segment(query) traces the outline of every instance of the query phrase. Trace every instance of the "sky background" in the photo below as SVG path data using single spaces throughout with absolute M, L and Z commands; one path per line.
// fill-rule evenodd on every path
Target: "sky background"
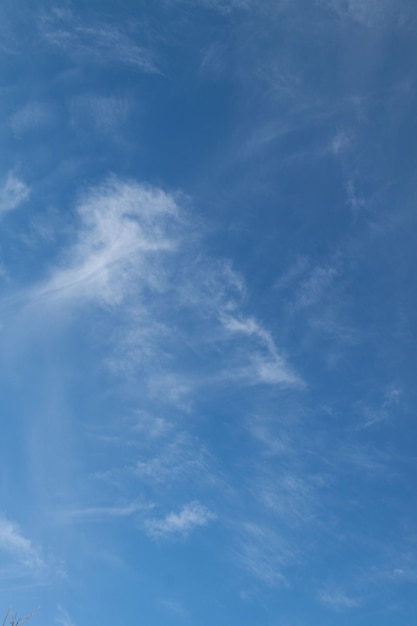
M 0 7 L 0 410 L 0 609 L 26 614 L 40 605 L 32 625 L 73 626 L 125 624 L 215 626 L 414 626 L 417 622 L 416 321 L 417 4 L 412 0 L 105 0 L 75 1 L 2 0 Z

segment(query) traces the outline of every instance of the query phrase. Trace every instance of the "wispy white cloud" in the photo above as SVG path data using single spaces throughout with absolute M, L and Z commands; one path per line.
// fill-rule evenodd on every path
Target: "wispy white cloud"
M 89 445 L 113 447 L 116 452 L 106 466 L 92 468 L 91 477 L 98 491 L 88 502 L 115 503 L 108 506 L 79 506 L 56 513 L 58 522 L 79 524 L 107 522 L 145 516 L 134 498 L 122 502 L 114 497 L 114 489 L 131 494 L 132 485 L 140 485 L 155 506 L 161 506 L 167 494 L 186 485 L 212 492 L 228 489 L 228 482 L 209 445 L 202 445 L 193 415 L 212 393 L 240 394 L 242 388 L 262 404 L 261 386 L 301 389 L 302 379 L 278 346 L 273 333 L 247 310 L 247 288 L 243 279 L 227 259 L 212 258 L 202 240 L 203 226 L 194 223 L 184 206 L 189 200 L 178 194 L 114 177 L 84 192 L 76 206 L 72 239 L 45 280 L 25 292 L 26 304 L 21 317 L 32 320 L 27 332 L 36 332 L 32 321 L 66 320 L 69 312 L 84 321 L 93 306 L 99 310 L 102 322 L 109 331 L 100 348 L 100 367 L 111 367 L 111 374 L 129 383 L 129 393 L 138 398 L 140 410 L 96 428 L 87 426 Z M 206 517 L 200 504 L 192 503 L 179 512 L 172 513 L 165 518 L 150 520 L 146 528 L 149 535 L 186 534 Z
M 139 458 L 132 468 L 133 475 L 142 482 L 166 486 L 181 480 L 195 481 L 204 483 L 211 482 L 215 479 L 210 456 L 200 442 L 184 432 L 176 432 L 163 444 L 159 443 L 156 450 L 148 452 Z
M 200 72 L 205 76 L 211 77 L 216 79 L 222 75 L 226 71 L 228 59 L 227 54 L 228 50 L 227 46 L 222 43 L 216 42 L 211 42 L 202 54 L 202 59 L 200 65 Z
M 150 507 L 142 504 L 133 503 L 123 506 L 113 506 L 89 507 L 60 511 L 55 517 L 61 522 L 71 524 L 110 522 L 117 520 L 131 517 L 141 511 L 148 510 Z
M 45 562 L 41 555 L 40 551 L 36 548 L 30 540 L 24 536 L 18 526 L 4 517 L 0 519 L 0 551 L 11 556 L 16 563 L 18 571 L 22 574 L 26 574 L 31 573 L 36 574 L 43 570 L 45 566 Z M 23 570 L 19 569 L 22 565 Z
M 286 311 L 288 323 L 292 324 L 294 319 L 304 318 L 309 328 L 310 340 L 321 336 L 326 335 L 338 340 L 339 347 L 348 345 L 357 341 L 357 330 L 353 325 L 348 314 L 348 301 L 345 296 L 344 289 L 345 264 L 343 251 L 339 250 L 328 263 L 315 265 L 306 257 L 297 258 L 275 283 L 277 288 L 286 292 Z M 339 351 L 334 347 L 326 356 L 330 362 L 338 359 Z
M 297 553 L 289 541 L 267 526 L 257 523 L 250 522 L 245 524 L 240 528 L 238 545 L 236 547 L 236 557 L 238 562 L 248 573 L 269 586 L 273 587 L 287 585 L 286 569 L 297 561 Z
M 365 208 L 366 204 L 365 198 L 358 192 L 357 187 L 354 180 L 352 178 L 346 182 L 346 195 L 347 203 L 351 210 L 355 213 L 357 213 Z
M 162 599 L 161 604 L 165 609 L 176 616 L 178 616 L 183 619 L 189 617 L 189 612 L 185 606 L 180 602 L 170 599 Z
M 299 475 L 287 471 L 278 477 L 262 477 L 255 486 L 256 491 L 255 496 L 281 520 L 293 527 L 296 525 L 311 523 L 315 515 L 315 511 L 318 499 L 316 490 L 313 481 L 308 481 L 306 476 Z
M 331 141 L 330 147 L 332 152 L 337 156 L 342 156 L 346 152 L 350 150 L 352 146 L 352 139 L 349 134 L 349 133 L 344 130 L 339 130 L 334 136 Z
M 0 190 L 0 216 L 3 214 L 15 209 L 29 199 L 30 193 L 29 187 L 11 171 L 9 171 L 5 180 Z
M 71 305 L 93 302 L 117 309 L 123 317 L 122 332 L 116 331 L 115 352 L 105 360 L 113 370 L 125 373 L 147 362 L 149 393 L 160 395 L 161 384 L 168 400 L 186 409 L 187 399 L 195 388 L 223 381 L 228 382 L 290 386 L 302 386 L 302 380 L 277 345 L 271 333 L 254 318 L 243 313 L 245 283 L 226 260 L 213 259 L 196 249 L 197 237 L 181 206 L 181 196 L 137 183 L 113 178 L 82 195 L 76 211 L 78 222 L 75 240 L 66 250 L 50 276 L 27 294 L 29 307 L 47 307 L 62 314 Z M 194 369 L 172 369 L 173 355 L 189 351 L 191 356 L 215 348 L 217 355 L 216 368 L 200 377 Z M 184 326 L 181 319 L 192 314 L 193 326 Z M 155 293 L 153 299 L 143 298 L 144 291 Z
M 262 453 L 268 456 L 274 456 L 283 457 L 292 456 L 295 452 L 292 440 L 287 428 L 282 424 L 280 424 L 279 432 L 273 432 L 266 420 L 259 416 L 251 416 L 248 420 L 248 430 L 254 440 L 262 446 Z
M 193 501 L 182 508 L 178 513 L 172 512 L 162 519 L 158 519 L 148 520 L 145 525 L 146 531 L 151 537 L 156 539 L 173 535 L 186 536 L 199 527 L 206 526 L 209 522 L 214 521 L 217 517 L 215 514 L 197 501 Z
M 105 184 L 88 192 L 82 199 L 78 207 L 78 215 L 81 223 L 76 243 L 66 252 L 66 260 L 56 269 L 45 283 L 36 288 L 32 295 L 34 299 L 41 299 L 47 302 L 74 301 L 98 299 L 109 304 L 119 302 L 128 287 L 132 272 L 139 273 L 143 280 L 151 281 L 155 274 L 149 256 L 171 251 L 175 248 L 174 223 L 178 217 L 178 208 L 174 198 L 161 190 L 133 183 L 126 183 L 113 178 Z
M 225 328 L 232 333 L 237 333 L 251 337 L 252 336 L 260 339 L 271 354 L 276 354 L 276 348 L 273 340 L 269 332 L 264 329 L 254 318 L 237 318 L 232 316 L 222 315 L 222 321 Z
M 115 133 L 126 121 L 132 104 L 126 98 L 118 98 L 113 96 L 98 94 L 91 94 L 72 98 L 70 105 L 70 109 L 71 121 L 75 129 L 84 128 L 84 124 L 92 125 L 95 130 L 99 132 L 108 134 Z
M 66 609 L 60 605 L 59 604 L 57 608 L 58 610 L 58 614 L 56 618 L 55 619 L 55 623 L 59 624 L 61 626 L 75 626 L 75 623 Z
M 387 584 L 393 586 L 417 584 L 417 564 L 416 547 L 417 543 L 414 528 L 411 529 L 411 537 L 408 531 L 407 525 L 402 525 L 402 532 L 398 534 L 394 541 L 390 542 L 383 540 L 380 546 L 379 553 L 372 564 L 362 568 L 350 582 L 351 588 L 364 590 L 368 594 L 381 587 L 386 588 Z
M 402 585 L 414 585 L 417 581 L 416 539 L 413 531 L 411 538 L 403 526 L 402 531 L 394 541 L 390 542 L 383 538 L 363 539 L 368 547 L 372 543 L 377 549 L 372 563 L 364 564 L 353 572 L 343 575 L 343 568 L 340 581 L 334 581 L 318 589 L 318 598 L 322 604 L 332 610 L 339 611 L 347 611 L 366 606 L 378 594 L 387 595 L 387 607 L 389 603 L 390 592 Z
M 297 256 L 294 262 L 280 275 L 278 277 L 275 282 L 274 287 L 279 290 L 290 288 L 291 289 L 295 283 L 303 277 L 308 270 L 309 264 L 309 260 L 304 256 Z
M 103 484 L 120 486 L 126 484 L 131 484 L 132 480 L 150 493 L 152 501 L 159 502 L 169 493 L 185 484 L 204 489 L 218 486 L 222 479 L 216 466 L 215 460 L 198 437 L 181 428 L 181 417 L 177 415 L 175 420 L 169 422 L 160 418 L 153 418 L 148 412 L 124 425 L 119 423 L 105 435 L 95 432 L 91 434 L 99 444 L 109 446 L 116 450 L 123 450 L 123 463 L 96 474 L 96 480 Z M 138 514 L 143 510 L 148 510 L 151 505 L 139 502 Z M 123 512 L 130 513 L 130 508 L 121 507 Z M 137 506 L 135 501 L 132 506 Z M 119 512 L 117 506 L 115 512 Z
M 371 428 L 390 421 L 397 413 L 401 406 L 402 396 L 402 390 L 397 384 L 392 384 L 385 389 L 373 403 L 369 401 L 362 401 L 357 403 L 357 411 L 360 418 L 358 429 Z
M 337 454 L 332 462 L 336 466 L 343 467 L 348 471 L 358 473 L 363 477 L 386 478 L 394 478 L 394 476 L 390 461 L 390 456 L 385 452 L 379 449 L 359 444 L 345 445 L 338 449 Z
M 303 383 L 299 376 L 295 373 L 282 356 L 278 355 L 270 357 L 266 357 L 258 355 L 252 355 L 250 358 L 251 362 L 249 366 L 241 369 L 241 373 L 246 380 L 251 384 L 261 384 L 287 386 L 292 386 L 300 387 Z
M 417 583 L 417 562 L 415 546 L 416 546 L 415 536 L 412 541 L 407 537 L 401 537 L 401 541 L 402 545 L 390 546 L 389 551 L 390 553 L 383 563 L 372 567 L 371 570 L 364 573 L 364 582 L 369 582 L 372 584 L 378 584 L 388 581 L 393 584 L 402 584 Z
M 270 333 L 264 328 L 253 318 L 236 317 L 228 314 L 221 314 L 221 320 L 224 327 L 230 334 L 242 335 L 255 340 L 260 344 L 264 351 L 252 351 L 249 358 L 250 363 L 247 367 L 243 366 L 240 372 L 247 377 L 249 381 L 254 383 L 299 385 L 303 383 L 300 378 L 289 365 L 284 357 L 280 354 Z
M 335 12 L 341 18 L 348 18 L 365 25 L 369 26 L 373 26 L 377 24 L 388 15 L 390 10 L 396 6 L 392 0 L 316 0 L 317 4 L 327 7 Z
M 296 294 L 295 307 L 298 309 L 309 307 L 318 304 L 328 292 L 330 286 L 337 275 L 337 271 L 335 267 L 325 267 L 319 266 L 312 269 L 311 273 L 307 277 L 299 286 L 297 296 Z
M 48 103 L 37 101 L 30 101 L 13 113 L 10 119 L 10 127 L 16 135 L 20 135 L 28 131 L 40 128 L 44 128 L 54 122 L 55 118 L 55 112 L 52 106 Z
M 143 438 L 144 436 L 153 440 L 160 439 L 172 434 L 173 428 L 173 424 L 166 419 L 158 415 L 153 415 L 145 411 L 139 411 L 133 421 L 132 430 L 135 434 L 139 434 Z
M 349 595 L 346 591 L 341 588 L 332 588 L 334 587 L 321 590 L 318 595 L 321 603 L 328 608 L 337 611 L 341 611 L 349 609 L 353 609 L 359 607 L 362 603 L 360 598 Z
M 91 62 L 102 65 L 127 65 L 146 73 L 160 73 L 155 60 L 154 54 L 147 45 L 142 46 L 135 41 L 141 34 L 134 33 L 126 27 L 105 22 L 83 22 L 75 17 L 72 12 L 64 9 L 56 9 L 48 14 L 43 15 L 40 24 L 41 34 L 49 44 L 61 49 L 76 60 L 80 59 L 84 62 Z
M 243 9 L 251 7 L 254 3 L 253 0 L 167 0 L 171 3 L 180 5 L 189 4 L 202 7 L 209 9 L 214 10 L 221 13 L 227 13 L 235 9 Z

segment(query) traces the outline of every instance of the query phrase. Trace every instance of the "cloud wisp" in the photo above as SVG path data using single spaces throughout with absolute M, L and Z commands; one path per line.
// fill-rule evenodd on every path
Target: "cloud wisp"
M 286 586 L 288 583 L 285 571 L 298 560 L 297 552 L 288 540 L 266 525 L 254 522 L 246 522 L 241 526 L 239 534 L 239 543 L 236 550 L 236 560 L 252 576 L 270 587 Z
M 12 577 L 24 577 L 30 575 L 36 576 L 45 570 L 46 564 L 40 552 L 27 537 L 24 536 L 18 526 L 3 516 L 0 520 L 0 551 L 7 556 L 6 560 L 8 575 Z
M 5 180 L 0 190 L 0 217 L 6 213 L 14 210 L 29 199 L 30 193 L 29 187 L 11 171 L 9 171 Z
M 58 522 L 69 524 L 100 523 L 116 521 L 131 517 L 140 512 L 148 509 L 149 506 L 133 503 L 122 506 L 96 506 L 73 509 L 62 511 L 57 515 Z
M 44 129 L 54 123 L 56 114 L 53 108 L 49 103 L 36 101 L 30 101 L 14 112 L 10 119 L 9 123 L 13 133 L 17 136 L 21 136 L 30 131 L 40 129 Z
M 271 333 L 252 316 L 245 313 L 245 286 L 242 278 L 231 267 L 227 260 L 212 258 L 207 254 L 196 230 L 182 205 L 185 201 L 181 196 L 132 181 L 126 181 L 113 177 L 103 184 L 92 188 L 81 197 L 76 210 L 78 225 L 73 243 L 69 245 L 47 279 L 28 291 L 24 297 L 30 310 L 37 309 L 59 318 L 75 307 L 94 302 L 123 318 L 122 331 L 115 330 L 115 352 L 107 359 L 113 368 L 124 372 L 144 361 L 148 363 L 149 391 L 156 394 L 162 383 L 174 403 L 188 396 L 191 390 L 220 383 L 301 387 L 304 382 L 277 345 Z M 191 366 L 166 370 L 166 365 L 180 357 L 182 362 Z M 211 359 L 202 361 L 203 354 L 211 354 Z M 183 323 L 188 317 L 192 320 L 191 326 Z M 209 362 L 216 366 L 207 370 Z
M 133 183 L 127 183 L 114 179 L 87 193 L 78 206 L 78 213 L 80 224 L 77 240 L 67 252 L 67 260 L 51 274 L 49 279 L 35 289 L 32 297 L 48 302 L 98 300 L 110 305 L 121 301 L 133 274 L 136 270 L 144 279 L 147 275 L 152 281 L 152 255 L 167 253 L 176 247 L 171 227 L 178 216 L 178 209 L 174 198 L 160 190 Z
M 394 5 L 392 0 L 316 0 L 317 4 L 330 9 L 336 13 L 340 18 L 353 20 L 360 24 L 371 27 L 381 23 L 387 16 Z
M 58 604 L 57 611 L 58 609 L 58 614 L 55 620 L 55 622 L 61 626 L 75 626 L 75 623 L 68 612 L 63 606 L 59 605 Z
M 347 592 L 340 588 L 327 588 L 319 591 L 319 601 L 326 607 L 338 612 L 343 610 L 357 608 L 361 605 L 361 601 L 359 598 L 348 595 Z
M 106 451 L 106 463 L 89 463 L 89 482 L 80 503 L 69 495 L 67 503 L 51 516 L 60 525 L 86 526 L 136 520 L 150 538 L 184 537 L 216 520 L 216 514 L 201 503 L 205 498 L 224 504 L 224 493 L 232 491 L 227 470 L 216 458 L 216 443 L 204 441 L 198 423 L 216 393 L 242 406 L 242 393 L 247 394 L 252 404 L 264 403 L 264 389 L 304 392 L 305 384 L 269 329 L 248 310 L 247 288 L 243 279 L 227 259 L 212 257 L 204 242 L 204 228 L 193 219 L 185 196 L 114 176 L 82 193 L 74 209 L 72 237 L 43 280 L 20 294 L 20 312 L 13 322 L 32 336 L 44 325 L 66 334 L 68 318 L 80 327 L 89 323 L 89 315 L 93 310 L 106 334 L 100 335 L 95 376 L 113 380 L 116 395 L 121 386 L 129 391 L 129 403 L 117 395 L 117 405 L 126 410 L 126 419 L 107 411 L 104 405 L 114 390 L 97 388 L 97 405 L 102 406 L 106 421 L 84 423 L 92 458 L 101 458 Z M 268 547 L 267 532 L 248 527 L 244 569 L 271 584 L 283 579 L 282 568 L 292 560 L 290 547 L 273 534 L 273 541 L 281 555 L 278 559 Z M 309 516 L 309 486 L 288 478 L 279 491 L 263 489 L 261 498 L 243 494 L 269 515 L 281 514 L 278 498 L 285 494 L 287 506 L 293 507 L 293 520 Z M 163 517 L 153 516 L 149 511 L 172 511 Z M 177 503 L 192 500 L 180 509 Z
M 129 66 L 141 72 L 149 74 L 160 74 L 153 53 L 147 46 L 142 46 L 135 42 L 136 36 L 120 25 L 116 25 L 105 22 L 84 22 L 78 19 L 69 11 L 62 9 L 44 15 L 40 23 L 41 33 L 46 42 L 55 47 L 60 49 L 74 59 L 87 63 L 93 63 L 101 65 L 122 65 Z
M 146 531 L 151 538 L 155 539 L 159 539 L 171 536 L 175 536 L 186 537 L 197 528 L 206 526 L 209 522 L 214 521 L 217 517 L 214 513 L 197 501 L 193 501 L 184 506 L 179 512 L 172 512 L 162 519 L 156 519 L 148 520 L 145 524 Z
M 242 377 L 247 379 L 253 383 L 277 384 L 293 386 L 302 386 L 303 383 L 301 379 L 289 365 L 284 357 L 280 354 L 270 333 L 264 328 L 252 317 L 236 317 L 224 313 L 220 318 L 225 329 L 231 336 L 235 335 L 245 337 L 250 340 L 254 340 L 259 344 L 261 349 L 253 354 L 248 365 L 241 370 Z

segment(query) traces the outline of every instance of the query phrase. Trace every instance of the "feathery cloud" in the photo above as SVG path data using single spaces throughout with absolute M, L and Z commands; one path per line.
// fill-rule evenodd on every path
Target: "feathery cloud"
M 215 520 L 217 516 L 211 511 L 197 501 L 193 501 L 183 507 L 178 513 L 172 512 L 168 514 L 165 518 L 158 520 L 159 519 L 148 520 L 145 525 L 146 530 L 150 537 L 155 539 L 172 535 L 186 536 L 199 527 L 205 526 L 210 522 Z
M 150 507 L 148 506 L 133 503 L 125 506 L 115 506 L 87 507 L 62 511 L 57 514 L 57 519 L 61 522 L 70 524 L 83 523 L 91 523 L 110 522 L 119 519 L 128 518 L 141 511 L 146 510 Z
M 112 96 L 92 93 L 92 94 L 85 95 L 72 98 L 70 105 L 71 122 L 75 130 L 84 129 L 87 124 L 90 129 L 91 125 L 98 132 L 106 134 L 111 134 L 116 132 L 126 122 L 131 106 L 130 102 L 126 99 Z
M 287 580 L 284 572 L 289 565 L 294 563 L 296 559 L 296 555 L 295 551 L 287 539 L 283 538 L 279 534 L 263 524 L 249 522 L 242 525 L 240 529 L 240 537 L 238 546 L 236 549 L 236 557 L 241 566 L 250 574 L 256 578 L 269 586 L 274 587 L 287 584 Z
M 0 551 L 7 553 L 17 562 L 18 566 L 23 566 L 25 573 L 36 573 L 44 568 L 45 563 L 39 551 L 35 548 L 30 540 L 23 535 L 17 525 L 3 517 L 0 520 Z
M 198 239 L 181 206 L 181 196 L 131 181 L 124 181 L 115 177 L 95 187 L 84 194 L 77 206 L 78 228 L 76 237 L 48 278 L 27 294 L 29 306 L 59 311 L 60 315 L 71 306 L 94 302 L 119 311 L 124 316 L 123 333 L 115 343 L 115 351 L 108 360 L 110 366 L 126 373 L 129 366 L 147 362 L 149 392 L 157 394 L 162 384 L 167 399 L 185 408 L 185 400 L 195 388 L 225 382 L 301 387 L 302 380 L 278 348 L 270 332 L 253 317 L 244 315 L 243 308 L 246 288 L 243 281 L 226 260 L 212 258 L 196 247 Z M 195 369 L 167 370 L 168 363 L 189 348 L 190 358 L 215 347 L 217 358 L 216 367 L 209 373 L 206 368 L 203 376 L 198 376 Z M 184 325 L 183 318 L 192 315 L 193 325 Z
M 243 377 L 247 377 L 248 381 L 256 384 L 260 383 L 271 384 L 293 385 L 297 386 L 302 384 L 300 377 L 294 372 L 285 359 L 279 352 L 270 333 L 264 328 L 253 318 L 235 317 L 226 313 L 222 313 L 220 319 L 225 329 L 232 335 L 243 335 L 259 344 L 260 350 L 256 348 L 250 352 L 249 360 L 249 364 L 241 368 L 240 372 Z
M 253 0 L 169 0 L 170 2 L 178 4 L 190 4 L 213 10 L 222 13 L 228 13 L 235 9 L 245 9 L 254 5 Z
M 3 214 L 15 209 L 24 202 L 27 201 L 30 195 L 30 189 L 23 181 L 13 174 L 13 172 L 9 171 L 5 181 L 0 189 L 0 216 Z
M 326 607 L 336 611 L 340 611 L 355 608 L 360 606 L 361 600 L 358 598 L 353 597 L 349 595 L 341 588 L 327 588 L 329 589 L 324 589 L 319 592 L 319 601 Z
M 40 128 L 45 128 L 54 122 L 56 114 L 52 106 L 48 103 L 37 101 L 30 101 L 15 111 L 10 119 L 10 126 L 12 130 L 16 135 L 20 135 L 28 131 Z
M 166 486 L 181 480 L 201 481 L 206 482 L 214 479 L 211 466 L 211 460 L 207 452 L 198 440 L 185 433 L 178 432 L 172 434 L 166 442 L 158 444 L 155 450 L 151 450 L 151 455 L 141 456 L 132 469 L 134 476 L 144 482 L 156 485 Z
M 133 67 L 142 72 L 150 74 L 160 73 L 153 54 L 149 47 L 140 45 L 135 41 L 136 37 L 122 26 L 103 22 L 85 23 L 75 18 L 71 11 L 62 10 L 58 9 L 44 16 L 40 23 L 41 33 L 48 43 L 60 49 L 76 60 L 103 65 L 124 65 Z
M 82 301 L 94 299 L 111 304 L 119 303 L 129 285 L 132 272 L 139 273 L 142 278 L 150 283 L 155 274 L 150 257 L 158 253 L 165 253 L 173 250 L 175 246 L 173 225 L 178 217 L 178 208 L 174 198 L 159 189 L 112 179 L 105 184 L 91 190 L 83 198 L 78 207 L 78 215 L 81 222 L 77 240 L 66 254 L 66 261 L 52 273 L 51 278 L 33 292 L 33 299 L 41 299 L 47 302 L 60 301 Z
M 394 5 L 392 0 L 316 0 L 317 4 L 327 7 L 332 10 L 341 18 L 348 18 L 365 25 L 369 26 L 373 26 L 381 21 L 387 14 Z
M 55 622 L 61 626 L 75 626 L 75 623 L 69 614 L 67 610 L 60 605 L 58 605 L 58 614 L 55 620 Z

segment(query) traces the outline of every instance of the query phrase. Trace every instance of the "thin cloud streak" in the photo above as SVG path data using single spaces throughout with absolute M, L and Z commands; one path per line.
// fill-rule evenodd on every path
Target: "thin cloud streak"
M 65 609 L 60 605 L 58 605 L 58 615 L 55 620 L 55 622 L 61 626 L 75 626 L 75 623 L 71 617 L 66 609 Z
M 252 522 L 246 522 L 238 529 L 239 541 L 235 549 L 235 557 L 238 563 L 251 575 L 268 586 L 272 587 L 287 586 L 288 582 L 285 572 L 289 566 L 297 562 L 297 554 L 289 541 L 263 524 Z
M 161 73 L 156 63 L 153 52 L 146 47 L 137 44 L 127 30 L 121 26 L 102 22 L 86 23 L 77 20 L 70 11 L 58 9 L 42 17 L 40 24 L 41 34 L 47 43 L 60 49 L 74 59 L 89 63 L 93 62 L 100 65 L 123 65 L 132 67 L 144 73 L 151 74 L 157 74 Z
M 316 0 L 316 3 L 333 11 L 342 19 L 349 19 L 366 26 L 371 27 L 378 25 L 387 18 L 390 12 L 395 5 L 391 0 Z
M 131 517 L 139 512 L 147 510 L 153 507 L 140 504 L 133 503 L 128 505 L 116 507 L 117 506 L 88 507 L 58 512 L 55 516 L 60 523 L 71 524 L 96 523 L 116 521 L 118 519 L 122 519 Z
M 234 317 L 223 313 L 221 316 L 221 321 L 225 329 L 232 335 L 242 335 L 259 342 L 265 353 L 255 352 L 250 357 L 250 365 L 241 369 L 241 374 L 246 377 L 255 384 L 259 383 L 274 384 L 302 385 L 302 381 L 287 363 L 283 356 L 279 354 L 278 350 L 270 333 L 264 328 L 253 318 Z

